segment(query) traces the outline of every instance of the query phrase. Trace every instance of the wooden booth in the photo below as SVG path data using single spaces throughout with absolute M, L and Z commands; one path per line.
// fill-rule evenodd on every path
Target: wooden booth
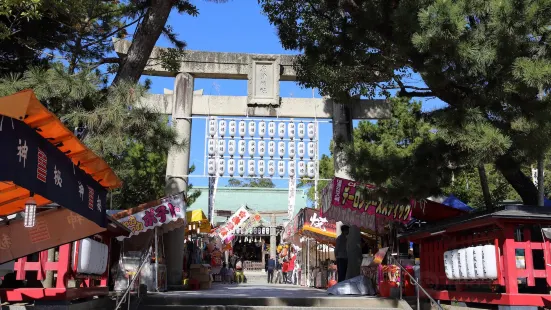
M 39 102 L 31 90 L 0 98 L 0 199 L 0 264 L 16 260 L 12 272 L 4 278 L 0 294 L 1 302 L 17 302 L 27 300 L 68 300 L 108 294 L 108 289 L 104 281 L 107 274 L 108 244 L 109 234 L 125 234 L 126 230 L 106 216 L 108 190 L 119 187 L 121 182 L 108 165 L 84 145 L 77 136 Z M 50 270 L 58 280 L 42 282 Z M 57 255 L 48 260 L 48 249 L 56 249 Z M 84 239 L 90 236 L 99 240 Z
M 546 234 L 551 226 L 551 209 L 543 207 L 506 206 L 496 211 L 472 214 L 423 227 L 401 234 L 400 239 L 420 244 L 420 283 L 434 299 L 442 301 L 451 301 L 509 306 L 527 306 L 548 307 L 551 303 L 551 242 Z

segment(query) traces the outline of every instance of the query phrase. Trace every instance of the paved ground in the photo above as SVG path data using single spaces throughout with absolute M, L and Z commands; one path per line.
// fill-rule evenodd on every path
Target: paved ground
M 173 295 L 194 297 L 199 296 L 203 298 L 213 298 L 230 297 L 234 298 L 239 297 L 291 297 L 295 298 L 316 297 L 329 297 L 325 290 L 322 290 L 291 285 L 281 284 L 252 283 L 242 284 L 232 284 L 212 283 L 212 289 L 196 291 L 183 291 L 167 292 L 163 295 Z

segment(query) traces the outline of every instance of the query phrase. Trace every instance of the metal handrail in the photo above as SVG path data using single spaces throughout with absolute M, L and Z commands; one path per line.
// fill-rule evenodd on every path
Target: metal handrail
M 440 310 L 444 310 L 442 306 L 433 299 L 430 295 L 410 273 L 401 265 L 397 259 L 391 256 L 388 257 L 391 257 L 394 263 L 399 266 L 399 268 L 405 272 L 410 278 L 415 285 L 421 290 L 422 290 L 425 295 L 430 299 L 432 303 L 436 305 Z M 417 301 L 418 309 L 416 310 L 422 310 L 420 309 L 419 308 L 419 294 L 417 291 Z
M 125 291 L 118 304 L 116 305 L 115 310 L 118 310 L 124 301 L 126 296 L 130 292 L 135 281 L 139 276 L 141 272 L 142 269 L 149 260 L 150 259 L 150 255 L 148 252 L 144 258 L 143 262 L 142 263 L 137 271 L 135 275 L 130 282 L 128 287 Z M 130 298 L 128 302 L 130 306 Z M 139 287 L 138 289 L 138 295 L 139 293 Z

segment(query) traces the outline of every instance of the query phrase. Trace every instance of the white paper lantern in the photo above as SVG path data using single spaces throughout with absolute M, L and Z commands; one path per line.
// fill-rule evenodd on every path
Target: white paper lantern
M 289 122 L 288 125 L 288 136 L 290 139 L 294 139 L 295 135 L 296 125 L 294 122 Z
M 265 161 L 263 160 L 259 160 L 257 163 L 257 168 L 258 176 L 264 176 L 265 172 Z
M 214 175 L 216 172 L 216 160 L 213 158 L 209 158 L 208 161 L 208 174 L 210 175 Z
M 307 126 L 307 134 L 309 139 L 314 139 L 315 135 L 315 124 L 313 122 L 309 122 Z
M 297 143 L 297 154 L 300 159 L 304 158 L 306 150 L 305 147 L 305 143 L 302 141 L 301 141 Z
M 249 156 L 254 157 L 256 150 L 256 142 L 254 140 L 250 140 L 249 142 L 248 140 L 248 152 Z
M 216 133 L 217 128 L 216 123 L 216 119 L 212 119 L 212 117 L 209 121 L 208 130 L 210 136 L 213 137 Z
M 256 122 L 254 121 L 249 121 L 248 126 L 248 133 L 250 137 L 254 137 L 256 134 Z
M 298 137 L 301 139 L 303 139 L 305 137 L 306 133 L 305 124 L 302 122 L 301 121 L 298 125 L 298 130 L 297 128 L 298 133 Z
M 298 174 L 301 178 L 305 176 L 306 176 L 307 172 L 307 166 L 305 162 L 303 161 L 299 161 L 298 164 Z
M 218 145 L 217 154 L 221 156 L 223 156 L 225 153 L 225 140 L 223 139 L 219 139 L 218 141 Z
M 260 121 L 258 124 L 258 132 L 260 137 L 263 138 L 266 134 L 266 125 L 265 121 Z
M 309 178 L 314 178 L 316 173 L 315 164 L 315 162 L 313 161 L 309 161 L 307 164 L 307 174 Z
M 216 154 L 216 141 L 213 139 L 209 139 L 208 142 L 208 154 L 211 155 L 211 156 Z
M 276 126 L 275 122 L 271 121 L 268 124 L 268 136 L 271 138 L 275 137 L 276 133 Z
M 218 132 L 221 137 L 224 137 L 226 135 L 227 125 L 226 121 L 224 120 L 220 120 L 218 126 Z
M 264 157 L 266 150 L 266 142 L 263 140 L 262 140 L 258 142 L 258 154 L 261 158 Z
M 255 176 L 255 161 L 253 160 L 249 160 L 248 163 L 248 175 L 251 176 Z
M 282 140 L 285 136 L 286 130 L 286 124 L 284 122 L 280 122 L 278 125 L 278 135 Z
M 294 141 L 290 141 L 287 146 L 288 148 L 288 152 L 289 158 L 293 159 L 294 158 L 296 154 L 296 150 L 295 146 L 296 146 Z
M 229 123 L 228 127 L 228 131 L 229 135 L 233 138 L 235 135 L 236 137 L 237 129 L 237 125 L 235 120 L 231 120 Z
M 238 130 L 239 136 L 244 137 L 246 133 L 246 122 L 242 120 L 240 122 L 239 120 Z
M 289 161 L 287 165 L 288 167 L 288 173 L 290 177 L 291 177 L 295 176 L 296 172 L 296 164 L 294 160 L 293 161 Z
M 276 149 L 276 143 L 273 141 L 269 141 L 268 144 L 268 154 L 271 158 L 272 157 L 275 155 Z
M 227 150 L 228 148 L 228 153 L 231 157 L 232 156 L 235 154 L 236 146 L 236 141 L 232 139 L 228 141 Z
M 240 156 L 244 156 L 246 152 L 246 141 L 244 140 L 239 140 L 238 145 L 238 153 Z
M 238 173 L 241 177 L 242 176 L 244 175 L 246 170 L 245 165 L 245 160 L 239 159 L 237 165 Z
M 278 174 L 281 178 L 282 177 L 285 175 L 285 161 L 278 161 Z
M 218 161 L 217 170 L 219 175 L 222 176 L 224 174 L 225 168 L 225 160 L 223 159 L 219 159 Z
M 315 143 L 311 141 L 312 142 L 308 142 L 308 158 L 309 156 L 311 160 L 312 159 L 315 157 L 316 150 L 315 149 Z
M 282 158 L 284 157 L 286 153 L 285 146 L 286 143 L 284 141 L 280 141 L 279 143 L 278 141 L 278 155 L 281 159 Z
M 229 159 L 227 165 L 228 163 L 227 168 L 228 174 L 231 176 L 233 176 L 235 172 L 235 160 L 233 159 Z
M 275 174 L 276 170 L 276 168 L 275 161 L 271 160 L 269 160 L 268 163 L 268 174 L 269 176 L 273 176 Z

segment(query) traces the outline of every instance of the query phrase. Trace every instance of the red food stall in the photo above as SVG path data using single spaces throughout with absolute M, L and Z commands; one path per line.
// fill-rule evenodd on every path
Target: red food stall
M 540 207 L 514 206 L 507 206 L 495 211 L 475 213 L 429 225 L 402 234 L 399 238 L 420 244 L 421 276 L 421 284 L 435 300 L 498 305 L 546 307 L 551 304 L 549 289 L 551 285 L 551 242 L 545 235 L 547 228 L 551 226 L 551 209 Z

